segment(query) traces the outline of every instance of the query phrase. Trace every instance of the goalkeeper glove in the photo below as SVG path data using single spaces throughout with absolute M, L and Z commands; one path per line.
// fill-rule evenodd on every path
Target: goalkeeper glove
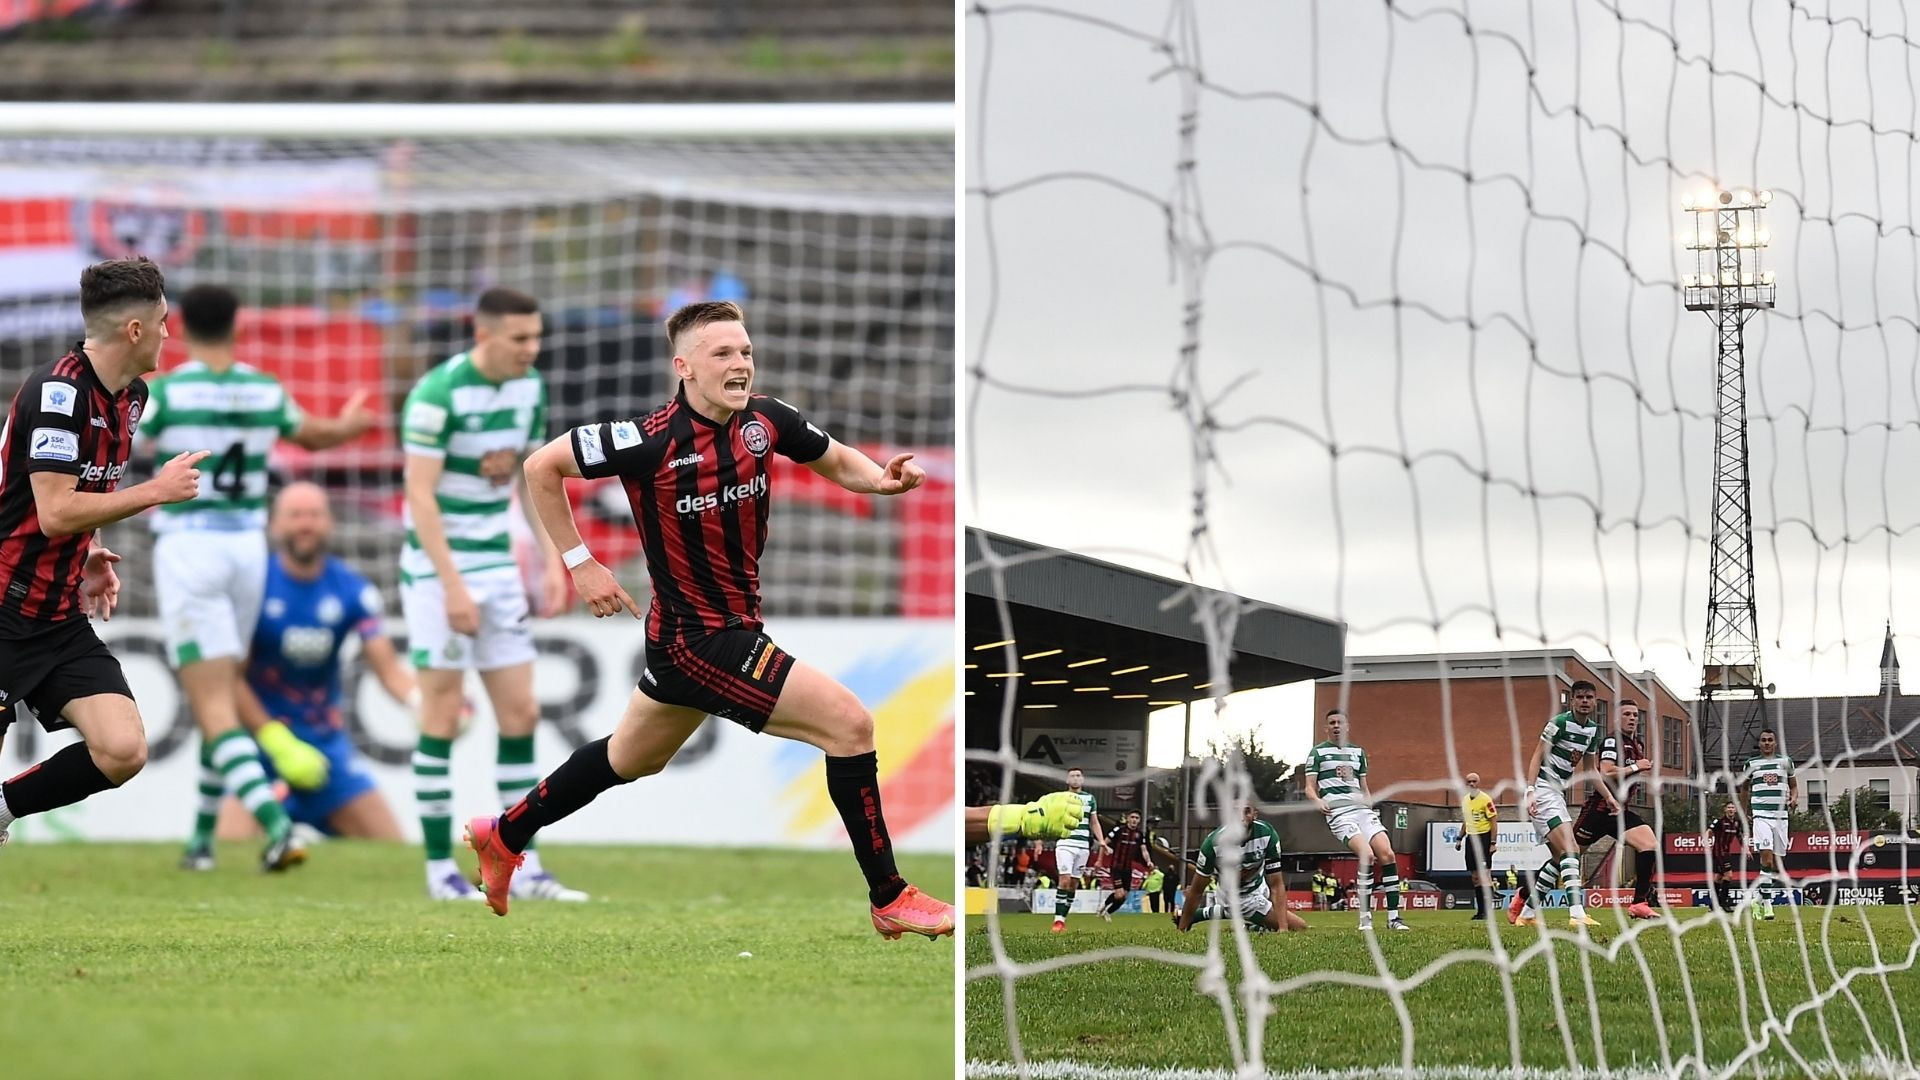
M 1049 794 L 1034 802 L 1023 804 L 1002 804 L 989 808 L 988 825 L 991 832 L 1030 839 L 1059 839 L 1071 832 L 1080 824 L 1085 812 L 1084 804 L 1077 796 L 1065 791 Z
M 269 759 L 275 770 L 292 787 L 299 790 L 317 790 L 326 784 L 330 769 L 330 762 L 322 752 L 297 738 L 283 722 L 271 721 L 254 734 L 256 742 Z

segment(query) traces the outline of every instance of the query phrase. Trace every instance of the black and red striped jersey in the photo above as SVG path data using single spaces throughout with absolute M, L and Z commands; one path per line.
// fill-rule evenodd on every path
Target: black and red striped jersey
M 1144 828 L 1130 827 L 1123 823 L 1115 826 L 1108 838 L 1112 852 L 1110 866 L 1116 872 L 1139 865 L 1151 870 L 1153 865 Z
M 1637 733 L 1631 735 L 1617 732 L 1605 736 L 1601 744 L 1599 761 L 1623 769 L 1639 760 L 1647 759 L 1644 744 Z M 1597 784 L 1591 784 L 1585 806 L 1588 810 L 1603 811 L 1604 807 Z M 1629 781 L 1617 776 L 1613 786 L 1618 794 Z
M 116 394 L 102 385 L 80 343 L 68 355 L 33 370 L 15 395 L 0 437 L 0 637 L 22 637 L 34 632 L 34 624 L 66 619 L 83 613 L 78 593 L 93 532 L 51 539 L 43 534 L 31 483 L 33 472 L 55 472 L 76 476 L 78 492 L 108 493 L 118 486 L 132 447 L 134 433 L 149 393 L 146 382 L 138 379 Z
M 649 640 L 667 642 L 732 627 L 762 629 L 758 572 L 771 509 L 767 455 L 776 453 L 805 465 L 827 452 L 832 440 L 791 405 L 772 397 L 753 394 L 747 407 L 721 424 L 698 414 L 681 390 L 672 401 L 644 416 L 577 427 L 570 434 L 575 461 L 585 478 L 619 476 L 631 504 L 652 583 L 653 596 L 646 621 Z
M 1711 853 L 1714 858 L 1724 858 L 1733 854 L 1736 846 L 1744 837 L 1743 823 L 1737 816 L 1731 819 L 1721 816 L 1713 819 L 1710 826 Z

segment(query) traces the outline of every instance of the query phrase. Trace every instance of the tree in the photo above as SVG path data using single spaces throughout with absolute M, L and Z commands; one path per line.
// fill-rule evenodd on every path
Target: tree
M 1790 828 L 1795 831 L 1826 832 L 1830 829 L 1841 831 L 1901 831 L 1903 815 L 1890 809 L 1887 797 L 1867 785 L 1843 793 L 1828 802 L 1825 809 L 1796 812 L 1790 816 Z M 1827 824 L 1830 814 L 1832 825 Z
M 1701 827 L 1701 813 L 1697 792 L 1690 788 L 1668 789 L 1662 797 L 1660 827 L 1667 833 L 1698 833 Z M 1725 794 L 1709 793 L 1709 806 L 1712 816 L 1718 816 L 1718 808 L 1724 804 Z
M 1214 756 L 1243 769 L 1248 773 L 1255 798 L 1264 805 L 1286 801 L 1290 794 L 1295 766 L 1267 750 L 1257 732 L 1248 731 L 1209 744 L 1209 749 Z

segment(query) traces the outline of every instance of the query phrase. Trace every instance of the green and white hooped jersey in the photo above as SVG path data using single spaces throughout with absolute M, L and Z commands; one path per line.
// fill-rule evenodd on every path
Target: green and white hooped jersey
M 1548 744 L 1548 750 L 1536 782 L 1564 792 L 1573 779 L 1580 762 L 1587 755 L 1597 753 L 1603 738 L 1603 729 L 1597 712 L 1586 721 L 1580 721 L 1568 710 L 1549 719 L 1540 738 Z
M 1078 792 L 1070 792 L 1080 799 L 1084 808 L 1084 814 L 1079 824 L 1069 834 L 1058 841 L 1057 845 L 1075 845 L 1090 849 L 1092 842 L 1092 822 L 1097 809 L 1096 799 L 1092 793 L 1083 789 Z
M 1247 830 L 1241 844 L 1240 885 L 1243 892 L 1258 887 L 1268 875 L 1281 869 L 1281 846 L 1276 831 L 1264 821 L 1256 820 Z M 1218 861 L 1217 851 L 1225 826 L 1210 832 L 1201 844 L 1195 867 L 1203 875 L 1217 878 L 1223 868 Z
M 260 531 L 266 526 L 269 456 L 275 442 L 299 429 L 304 415 L 275 376 L 239 362 L 219 373 L 197 359 L 189 362 L 153 380 L 144 413 L 139 418 L 139 426 L 161 464 L 182 452 L 209 450 L 211 455 L 201 463 L 202 479 L 198 496 L 187 502 L 163 505 L 150 519 L 153 532 L 194 531 Z
M 1789 798 L 1789 784 L 1794 775 L 1794 766 L 1790 757 L 1776 754 L 1770 757 L 1756 757 L 1748 760 L 1745 767 L 1742 783 L 1751 786 L 1750 805 L 1752 819 L 1759 820 L 1786 821 L 1791 809 Z
M 1343 746 L 1330 741 L 1323 741 L 1311 747 L 1305 766 L 1309 775 L 1314 777 L 1320 795 L 1329 814 L 1345 809 L 1366 806 L 1361 780 L 1366 774 L 1368 766 L 1364 749 L 1352 743 Z
M 521 455 L 545 441 L 546 399 L 543 380 L 534 372 L 497 383 L 487 380 L 464 351 L 439 364 L 421 379 L 406 398 L 400 431 L 406 454 L 443 458 L 445 464 L 435 492 L 454 564 L 461 575 L 515 565 L 507 519 Z M 419 544 L 409 508 L 406 517 L 408 528 L 400 565 L 402 582 L 436 576 L 433 564 Z M 512 464 L 492 480 L 482 475 L 483 458 L 504 451 L 513 453 Z

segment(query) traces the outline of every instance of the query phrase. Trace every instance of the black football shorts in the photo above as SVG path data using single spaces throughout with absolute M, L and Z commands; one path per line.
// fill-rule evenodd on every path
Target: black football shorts
M 1584 809 L 1575 823 L 1574 836 L 1576 843 L 1583 848 L 1593 843 L 1603 836 L 1612 836 L 1617 840 L 1633 829 L 1646 823 L 1633 810 L 1624 808 L 1618 816 L 1610 814 L 1600 807 L 1589 807 Z
M 664 642 L 647 642 L 647 663 L 638 686 L 644 694 L 663 703 L 694 708 L 738 723 L 755 733 L 763 731 L 795 662 L 791 656 L 772 642 L 765 632 L 731 627 L 695 638 Z
M 28 638 L 0 640 L 0 733 L 20 717 L 23 709 L 35 716 L 43 729 L 50 732 L 72 727 L 60 714 L 70 701 L 107 692 L 133 698 L 120 664 L 97 635 L 87 617 L 72 617 L 40 625 L 45 628 Z

